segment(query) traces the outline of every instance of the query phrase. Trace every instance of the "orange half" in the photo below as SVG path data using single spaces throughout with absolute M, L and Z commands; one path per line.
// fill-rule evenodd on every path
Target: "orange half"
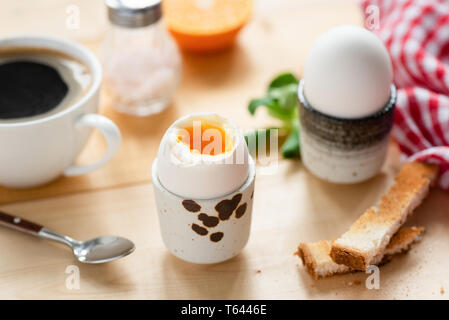
M 166 23 L 168 29 L 181 47 L 189 51 L 198 52 L 216 52 L 230 47 L 233 43 L 238 33 L 249 19 L 252 8 L 252 0 L 163 0 L 162 4 Z

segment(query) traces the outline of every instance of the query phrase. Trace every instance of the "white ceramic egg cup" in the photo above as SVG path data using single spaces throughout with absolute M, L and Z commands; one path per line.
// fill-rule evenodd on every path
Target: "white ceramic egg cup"
M 212 199 L 188 199 L 177 196 L 163 187 L 159 181 L 157 173 L 157 159 L 153 162 L 152 171 L 153 186 L 159 218 L 161 234 L 165 245 L 175 256 L 189 262 L 201 264 L 210 264 L 222 262 L 236 256 L 245 246 L 249 237 L 253 202 L 255 179 L 255 163 L 249 156 L 249 172 L 247 180 L 239 189 L 227 195 Z M 194 180 L 191 187 L 194 188 Z

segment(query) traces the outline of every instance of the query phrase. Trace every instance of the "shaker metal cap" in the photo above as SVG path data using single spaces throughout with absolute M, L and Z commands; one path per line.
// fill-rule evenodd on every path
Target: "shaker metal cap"
M 106 0 L 105 2 L 108 8 L 108 17 L 112 24 L 128 28 L 137 28 L 147 26 L 156 22 L 162 17 L 161 4 L 161 0 Z

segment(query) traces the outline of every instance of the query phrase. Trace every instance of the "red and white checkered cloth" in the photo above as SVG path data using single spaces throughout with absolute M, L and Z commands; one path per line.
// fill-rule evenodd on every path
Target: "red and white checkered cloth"
M 366 27 L 376 33 L 384 43 L 390 54 L 394 72 L 394 82 L 398 89 L 397 104 L 394 127 L 392 133 L 393 137 L 398 143 L 404 156 L 414 160 L 436 163 L 440 165 L 440 186 L 449 191 L 449 0 L 362 0 L 362 8 L 366 18 Z

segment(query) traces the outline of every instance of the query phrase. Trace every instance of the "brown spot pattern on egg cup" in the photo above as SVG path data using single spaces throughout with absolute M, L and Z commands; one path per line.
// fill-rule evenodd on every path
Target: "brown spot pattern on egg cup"
M 242 198 L 242 194 L 240 193 L 235 195 L 232 199 L 228 199 L 220 201 L 215 207 L 215 209 L 219 214 L 220 221 L 221 220 L 228 220 L 232 214 L 235 209 L 236 209 Z
M 243 204 L 239 206 L 236 210 L 236 215 L 235 213 L 236 218 L 240 218 L 241 217 L 245 214 L 247 206 L 247 203 L 243 203 Z
M 204 227 L 210 228 L 214 228 L 219 224 L 220 220 L 224 221 L 229 219 L 235 211 L 236 218 L 241 218 L 245 213 L 247 208 L 247 204 L 246 202 L 239 206 L 239 204 L 242 198 L 242 194 L 240 193 L 234 196 L 230 199 L 223 200 L 218 203 L 215 207 L 215 209 L 218 213 L 218 217 L 210 215 L 206 213 L 202 213 L 198 214 L 198 219 L 205 226 L 203 227 L 195 223 L 193 223 L 191 227 L 194 232 L 202 236 L 208 235 L 209 231 Z M 187 199 L 189 200 L 183 200 L 182 204 L 187 211 L 192 212 L 198 212 L 201 210 L 201 206 L 193 200 Z M 213 242 L 217 242 L 221 241 L 224 236 L 224 233 L 219 231 L 220 232 L 215 232 L 210 235 L 210 240 Z M 252 200 L 254 190 L 251 195 Z
M 202 221 L 204 226 L 209 227 L 214 227 L 218 225 L 219 221 L 218 217 L 212 216 L 210 216 L 204 213 L 200 213 L 198 216 L 198 220 Z
M 183 200 L 182 203 L 183 206 L 187 211 L 192 212 L 198 212 L 201 210 L 201 206 L 193 200 L 187 199 L 189 200 Z
M 221 240 L 223 238 L 224 234 L 223 232 L 217 232 L 210 235 L 210 240 L 213 242 L 217 242 Z
M 192 225 L 192 230 L 198 234 L 202 236 L 206 235 L 208 234 L 208 230 L 205 228 L 198 225 L 194 223 Z

